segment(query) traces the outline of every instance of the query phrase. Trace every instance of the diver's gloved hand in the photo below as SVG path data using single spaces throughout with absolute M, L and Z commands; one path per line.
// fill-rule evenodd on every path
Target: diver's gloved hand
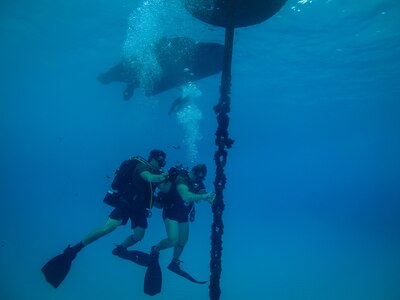
M 214 192 L 210 192 L 212 193 L 208 193 L 204 194 L 204 200 L 207 201 L 211 204 L 213 204 L 216 198 L 216 193 Z

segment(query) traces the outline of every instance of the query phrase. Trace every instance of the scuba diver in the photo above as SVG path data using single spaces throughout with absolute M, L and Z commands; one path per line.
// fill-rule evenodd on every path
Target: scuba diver
M 180 268 L 180 257 L 187 242 L 189 237 L 189 219 L 194 222 L 194 203 L 199 201 L 204 200 L 212 204 L 216 196 L 214 192 L 207 193 L 203 182 L 205 178 L 207 171 L 206 165 L 200 164 L 193 167 L 189 172 L 181 167 L 171 167 L 168 172 L 169 176 L 166 182 L 161 186 L 159 186 L 160 191 L 154 205 L 159 208 L 163 207 L 163 217 L 167 234 L 167 237 L 151 248 L 150 254 L 136 250 L 127 250 L 124 244 L 119 245 L 113 250 L 113 254 L 147 268 L 144 281 L 144 292 L 152 296 L 161 292 L 162 280 L 162 274 L 159 262 L 159 251 L 174 247 L 173 258 L 167 269 L 195 283 L 203 284 L 208 281 L 198 281 Z
M 189 172 L 183 169 L 169 169 L 170 178 L 167 184 L 166 193 L 162 191 L 159 193 L 162 200 L 159 201 L 163 203 L 163 217 L 167 234 L 167 238 L 163 239 L 156 245 L 152 247 L 152 255 L 158 255 L 159 251 L 173 247 L 173 257 L 171 262 L 168 266 L 169 270 L 193 282 L 203 284 L 207 281 L 197 281 L 187 273 L 180 268 L 180 257 L 189 238 L 189 219 L 194 222 L 194 203 L 203 200 L 213 205 L 216 196 L 214 192 L 207 193 L 203 182 L 207 173 L 207 169 L 205 164 L 198 164 L 192 168 Z
M 115 230 L 118 226 L 126 224 L 130 218 L 133 234 L 127 237 L 118 247 L 119 250 L 126 249 L 140 241 L 144 237 L 145 231 L 148 225 L 147 218 L 152 205 L 153 190 L 159 185 L 161 186 L 168 178 L 168 173 L 163 173 L 161 168 L 165 166 L 166 160 L 166 154 L 160 150 L 152 150 L 147 160 L 138 156 L 129 159 L 122 162 L 111 185 L 111 189 L 107 193 L 103 201 L 108 204 L 114 207 L 105 224 L 99 228 L 91 232 L 78 243 L 72 247 L 68 245 L 64 252 L 50 260 L 42 267 L 42 271 L 46 279 L 53 287 L 57 288 L 65 278 L 69 271 L 72 262 L 76 256 L 83 248 Z

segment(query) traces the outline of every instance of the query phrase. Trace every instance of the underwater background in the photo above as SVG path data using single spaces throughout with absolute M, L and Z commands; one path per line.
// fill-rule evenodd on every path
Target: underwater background
M 400 293 L 400 2 L 396 0 L 289 0 L 277 15 L 262 24 L 236 30 L 232 70 L 232 95 L 230 133 L 235 142 L 229 152 L 225 198 L 221 299 L 322 300 L 399 300 Z M 113 243 L 120 243 L 130 232 L 130 226 L 124 226 L 84 249 L 74 261 L 70 273 L 57 290 L 45 281 L 40 269 L 46 261 L 105 222 L 111 208 L 103 204 L 102 200 L 121 161 L 133 155 L 146 156 L 152 148 L 161 148 L 167 152 L 167 168 L 179 161 L 185 165 L 203 162 L 208 165 L 207 188 L 213 190 L 214 169 L 213 160 L 216 123 L 213 107 L 218 102 L 220 74 L 196 82 L 194 110 L 184 116 L 168 115 L 169 107 L 180 91 L 174 89 L 148 98 L 138 89 L 130 102 L 122 99 L 123 84 L 100 85 L 95 77 L 117 63 L 129 51 L 138 51 L 143 43 L 159 36 L 187 36 L 199 41 L 224 43 L 224 30 L 195 20 L 180 7 L 179 1 L 77 0 L 1 0 L 0 6 L 0 298 L 5 300 L 126 299 L 150 299 L 142 292 L 145 269 L 112 255 Z M 190 239 L 182 256 L 183 268 L 201 281 L 209 276 L 210 227 L 212 219 L 210 206 L 203 202 L 197 205 L 196 221 L 191 224 Z M 163 274 L 163 291 L 155 299 L 208 299 L 208 285 L 196 285 L 166 270 L 173 251 L 167 250 L 159 255 Z M 145 239 L 133 248 L 145 251 L 166 235 L 159 210 L 155 208 Z

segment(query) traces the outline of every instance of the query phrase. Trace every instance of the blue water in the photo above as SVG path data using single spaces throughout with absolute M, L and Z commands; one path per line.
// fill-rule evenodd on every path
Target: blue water
M 280 12 L 266 23 L 236 30 L 233 64 L 232 101 L 230 132 L 235 141 L 226 169 L 228 180 L 225 196 L 226 206 L 221 299 L 322 300 L 399 300 L 400 295 L 400 3 L 396 0 L 321 0 L 307 1 L 289 0 Z M 180 94 L 176 89 L 147 99 L 139 89 L 131 101 L 122 101 L 122 84 L 103 86 L 96 81 L 96 76 L 119 61 L 125 50 L 130 35 L 129 22 L 143 2 L 123 0 L 107 1 L 16 0 L 0 2 L 0 191 L 0 299 L 11 300 L 42 299 L 150 299 L 143 292 L 144 269 L 112 256 L 113 243 L 120 243 L 129 232 L 129 226 L 122 227 L 82 251 L 76 259 L 68 276 L 57 291 L 46 283 L 40 271 L 41 266 L 69 243 L 76 243 L 89 231 L 105 222 L 110 209 L 101 202 L 114 170 L 121 161 L 132 155 L 146 155 L 151 148 L 166 149 L 169 167 L 178 161 L 188 164 L 193 157 L 209 166 L 207 186 L 212 191 L 215 118 L 212 108 L 218 98 L 219 74 L 195 83 L 201 92 L 195 103 L 201 114 L 192 130 L 199 136 L 187 144 L 188 128 L 175 117 L 167 115 L 171 102 Z M 184 268 L 200 279 L 208 279 L 210 225 L 212 216 L 209 205 L 202 203 L 197 206 L 197 221 L 191 225 L 191 236 L 182 257 Z M 223 42 L 223 30 L 206 25 L 179 11 L 165 11 L 154 35 L 189 36 L 200 41 Z M 156 299 L 208 299 L 208 286 L 193 285 L 165 269 L 173 253 L 165 250 L 159 259 L 163 270 L 163 291 Z M 154 210 L 146 237 L 136 248 L 146 251 L 165 235 L 159 210 Z

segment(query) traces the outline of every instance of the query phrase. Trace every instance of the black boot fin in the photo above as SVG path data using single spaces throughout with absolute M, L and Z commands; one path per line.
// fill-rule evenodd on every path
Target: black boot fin
M 67 275 L 70 269 L 72 262 L 82 247 L 72 247 L 71 248 L 69 244 L 62 254 L 56 256 L 47 262 L 41 269 L 47 281 L 55 288 L 56 288 L 60 285 Z
M 150 256 L 149 266 L 148 267 L 145 274 L 144 285 L 144 293 L 149 294 L 147 295 L 153 296 L 161 292 L 162 286 L 162 274 L 161 269 L 159 263 L 159 253 L 154 248 L 153 246 Z
M 147 253 L 136 250 L 128 250 L 124 247 L 120 245 L 115 248 L 112 252 L 115 255 L 119 257 L 124 259 L 129 260 L 137 264 L 145 267 L 149 266 L 150 260 L 150 255 Z
M 173 272 L 187 279 L 192 282 L 199 284 L 204 284 L 208 282 L 206 281 L 199 281 L 195 279 L 190 275 L 186 272 L 181 269 L 179 265 L 179 262 L 174 261 L 169 264 L 168 269 Z

